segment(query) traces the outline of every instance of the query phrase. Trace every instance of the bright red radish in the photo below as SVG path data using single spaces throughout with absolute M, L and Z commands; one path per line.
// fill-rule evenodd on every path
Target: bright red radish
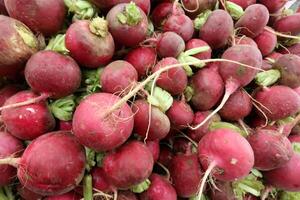
M 300 13 L 294 13 L 296 14 L 286 16 L 281 18 L 274 23 L 273 28 L 277 31 L 283 33 L 294 35 L 298 35 L 300 32 Z
M 143 137 L 143 138 L 147 138 L 149 140 L 160 140 L 166 137 L 170 130 L 170 121 L 166 114 L 163 113 L 159 108 L 152 106 L 151 107 L 151 120 L 149 120 L 149 103 L 144 100 L 136 100 L 132 108 L 132 112 L 135 113 L 134 118 L 134 132 Z M 148 125 L 149 127 L 149 132 L 148 129 Z
M 99 167 L 94 167 L 91 172 L 92 178 L 92 182 L 93 188 L 94 188 L 103 192 L 111 192 L 115 190 L 115 188 L 110 184 L 104 171 L 103 168 Z
M 298 43 L 297 43 L 289 47 L 288 46 L 286 50 L 285 48 L 280 50 L 281 53 L 288 54 L 294 54 L 300 56 L 300 42 Z
M 19 184 L 17 187 L 17 191 L 20 196 L 21 196 L 22 200 L 40 200 L 44 197 L 43 196 L 35 193 L 31 191 L 22 185 Z
M 249 6 L 256 3 L 256 0 L 229 0 L 229 1 L 234 3 L 240 6 L 244 9 L 245 9 Z
M 286 4 L 287 0 L 259 0 L 259 2 L 267 7 L 270 13 L 274 13 L 278 11 Z
M 55 121 L 45 101 L 41 101 L 36 103 L 23 106 L 15 108 L 10 108 L 2 110 L 2 119 L 8 131 L 16 137 L 25 140 L 32 140 L 47 132 L 52 131 L 55 127 Z M 8 99 L 4 105 L 4 106 L 17 103 L 22 102 L 38 97 L 39 96 L 31 91 L 26 90 L 17 93 Z
M 37 33 L 41 33 L 46 36 L 50 36 L 54 34 L 59 31 L 62 27 L 66 16 L 66 10 L 65 5 L 63 0 L 49 0 L 45 2 L 40 0 L 4 0 L 7 10 L 10 16 L 21 21 Z
M 91 68 L 97 68 L 102 65 L 108 63 L 111 59 L 114 53 L 115 48 L 114 41 L 111 35 L 108 31 L 108 26 L 107 21 L 102 18 L 97 17 L 91 21 L 85 20 L 79 20 L 72 24 L 68 29 L 66 33 L 65 44 L 71 55 L 80 65 Z
M 70 131 L 72 130 L 72 121 L 59 121 L 59 130 Z
M 159 162 L 166 167 L 170 167 L 169 166 L 174 155 L 173 154 L 172 149 L 168 148 L 170 147 L 165 146 L 161 146 L 160 153 L 158 161 Z
M 173 12 L 173 7 L 174 7 L 173 3 L 165 2 L 159 4 L 153 9 L 152 14 L 152 20 L 155 26 L 158 27 L 162 26 L 164 22 Z M 175 9 L 176 9 L 176 13 L 180 14 L 184 14 L 184 13 L 183 9 L 179 6 L 176 6 Z
M 107 21 L 108 21 L 109 29 L 115 41 L 120 44 L 131 47 L 136 45 L 143 41 L 146 38 L 148 25 L 147 17 L 143 11 L 133 3 L 123 3 L 115 5 L 108 13 L 106 17 Z
M 20 88 L 18 86 L 14 85 L 7 85 L 3 87 L 0 91 L 0 106 L 2 106 L 8 98 L 12 96 L 18 92 L 19 90 L 20 92 Z
M 125 60 L 133 65 L 133 67 L 137 70 L 139 78 L 140 79 L 149 73 L 154 65 L 155 65 L 157 57 L 155 50 L 151 48 L 143 47 L 138 47 L 138 48 L 131 50 L 126 56 Z
M 218 0 L 182 0 L 181 2 L 183 7 L 189 17 L 194 18 L 199 14 L 206 10 L 213 10 L 213 8 L 215 8 L 217 1 Z
M 186 49 L 184 50 L 188 50 L 200 47 L 209 46 L 206 42 L 200 39 L 193 39 L 189 40 L 186 44 Z M 212 50 L 210 49 L 207 51 L 203 52 L 193 55 L 195 57 L 199 59 L 209 59 L 211 58 Z
M 185 48 L 185 43 L 183 39 L 179 35 L 174 32 L 165 32 L 159 36 L 157 43 L 157 47 L 156 47 L 158 55 L 162 58 L 169 57 L 173 57 L 175 58 L 179 56 L 179 54 L 183 52 Z
M 136 70 L 131 64 L 127 62 L 122 60 L 118 60 L 113 62 L 106 66 L 101 74 L 100 80 L 102 88 L 102 91 L 105 92 L 114 94 L 118 95 L 122 93 L 123 92 L 127 93 L 126 92 L 130 90 L 133 85 L 137 82 L 138 78 L 138 74 Z
M 120 148 L 115 151 L 107 154 L 103 161 L 103 169 L 106 174 L 108 179 L 112 185 L 123 190 L 141 183 L 149 177 L 152 171 L 153 166 L 154 162 L 153 161 L 153 157 L 151 153 L 148 149 L 147 146 L 140 142 L 136 141 L 132 141 L 120 147 Z
M 22 150 L 23 150 L 23 145 L 21 141 L 8 133 L 4 132 L 0 132 L 0 156 L 1 158 L 5 158 L 11 156 L 16 156 L 20 155 Z M 1 173 L 0 180 L 0 187 L 5 186 L 11 184 L 14 179 L 17 173 L 17 171 L 14 167 L 7 165 L 1 165 L 0 168 Z
M 75 136 L 79 139 L 80 143 L 88 147 L 97 151 L 105 151 L 113 149 L 121 145 L 128 139 L 132 132 L 134 123 L 133 116 L 131 109 L 128 104 L 124 104 L 120 109 L 118 109 L 106 116 L 106 112 L 110 112 L 109 111 L 112 105 L 117 102 L 121 98 L 112 94 L 106 93 L 96 93 L 89 96 L 82 101 L 77 107 L 73 117 L 73 131 Z
M 147 141 L 146 145 L 152 154 L 154 162 L 157 162 L 158 159 L 160 154 L 160 147 L 159 140 L 154 140 L 156 141 Z
M 171 123 L 175 128 L 182 129 L 186 128 L 187 126 L 193 122 L 194 114 L 193 110 L 191 109 L 190 105 L 183 101 L 174 100 L 172 105 L 168 111 L 166 113 L 171 122 Z
M 83 198 L 77 194 L 73 191 L 70 192 L 66 193 L 66 194 L 51 196 L 45 198 L 44 200 L 80 200 Z
M 264 30 L 257 36 L 254 39 L 263 56 L 266 56 L 273 52 L 273 51 L 277 45 L 277 37 L 273 32 L 275 31 L 270 31 L 266 30 L 266 29 L 270 29 L 273 30 L 269 27 L 268 27 Z
M 234 45 L 249 45 L 253 46 L 257 48 L 258 47 L 255 41 L 251 38 L 246 36 L 241 36 L 243 37 L 235 37 L 234 40 L 235 40 L 233 44 Z

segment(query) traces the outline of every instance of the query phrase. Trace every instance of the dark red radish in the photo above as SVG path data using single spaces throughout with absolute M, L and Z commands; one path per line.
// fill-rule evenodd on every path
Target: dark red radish
M 147 141 L 146 145 L 152 154 L 154 162 L 157 162 L 160 154 L 160 147 L 159 140 L 155 140 L 157 141 Z
M 132 108 L 132 112 L 135 113 L 134 118 L 134 132 L 146 139 L 151 140 L 160 140 L 166 137 L 170 130 L 170 121 L 166 114 L 165 114 L 158 108 L 154 106 L 151 106 L 151 120 L 149 120 L 149 105 L 147 101 L 143 100 L 136 100 Z M 148 127 L 149 125 L 149 129 L 148 131 Z
M 276 20 L 273 26 L 274 29 L 279 32 L 294 35 L 298 35 L 300 32 L 300 13 L 297 13 L 283 17 L 278 20 Z
M 114 6 L 108 13 L 106 17 L 107 21 L 108 21 L 109 29 L 115 41 L 120 44 L 130 47 L 135 46 L 141 42 L 146 38 L 148 25 L 147 17 L 143 11 L 133 3 L 122 3 Z
M 15 94 L 20 91 L 20 88 L 18 86 L 14 85 L 7 85 L 3 87 L 0 91 L 0 106 L 4 106 L 3 105 L 7 99 L 14 95 Z
M 5 15 L 0 15 L 0 39 L 1 43 L 0 56 L 0 76 L 14 75 L 21 71 L 24 67 L 27 61 L 34 53 L 38 51 L 38 41 L 34 34 L 21 22 L 9 17 L 3 16 Z
M 276 60 L 280 58 L 283 54 L 275 51 L 273 52 L 270 54 L 269 54 L 267 58 L 270 58 L 276 61 Z
M 178 67 L 176 68 L 170 69 L 165 72 L 161 73 L 161 74 L 157 80 L 157 85 L 171 93 L 173 95 L 177 95 L 183 93 L 187 85 L 187 75 L 185 71 L 182 67 Z M 153 69 L 153 72 L 155 72 L 162 68 L 165 68 L 166 66 L 175 64 L 179 64 L 179 63 L 175 58 L 171 57 L 168 57 L 163 59 L 156 64 Z
M 161 27 L 166 19 L 173 13 L 174 5 L 173 3 L 167 2 L 162 2 L 155 7 L 152 12 L 152 20 L 155 26 L 157 27 Z M 177 10 L 175 10 L 177 14 L 184 14 L 184 10 L 179 6 L 175 5 L 176 6 L 175 9 Z
M 48 107 L 47 103 L 44 101 L 39 101 L 39 102 L 15 108 L 10 108 L 2 110 L 2 119 L 7 129 L 12 135 L 23 140 L 33 140 L 41 135 L 53 130 L 55 127 L 55 120 Z M 21 91 L 17 93 L 11 97 L 5 102 L 4 106 L 17 103 L 26 101 L 37 97 L 39 96 L 31 91 L 25 90 L 26 91 Z
M 50 96 L 53 98 L 59 98 L 67 96 L 71 94 L 77 90 L 80 85 L 81 79 L 81 72 L 79 67 L 75 61 L 70 57 L 49 50 L 45 50 L 37 53 L 32 56 L 28 61 L 25 68 L 25 77 L 27 82 L 33 90 Z
M 72 121 L 59 121 L 59 130 L 66 131 L 71 131 L 72 129 Z
M 185 43 L 181 36 L 180 36 L 174 32 L 165 32 L 159 36 L 157 43 L 157 47 L 156 47 L 158 55 L 162 58 L 169 57 L 173 57 L 175 58 L 179 56 L 179 54 L 183 52 L 185 48 Z
M 171 124 L 176 128 L 181 129 L 187 128 L 186 127 L 193 122 L 194 114 L 194 113 L 190 105 L 183 101 L 174 100 L 172 105 L 166 114 L 170 120 Z
M 228 42 L 229 39 L 233 33 L 234 25 L 233 26 L 233 21 L 231 17 L 226 11 L 218 9 L 219 10 L 214 10 L 209 16 L 207 20 L 204 25 L 200 28 L 199 37 L 206 42 L 207 42 L 212 49 L 216 49 L 224 47 Z
M 249 37 L 253 38 L 260 34 L 263 30 L 266 25 L 267 25 L 269 18 L 269 14 L 268 10 L 264 5 L 260 4 L 254 4 L 247 7 L 243 16 L 236 22 L 235 27 L 236 28 L 240 28 L 241 30 L 240 32 L 245 35 Z
M 143 47 L 138 47 L 138 48 L 131 50 L 126 56 L 125 60 L 130 63 L 131 63 L 133 67 L 137 70 L 139 78 L 140 79 L 148 74 L 148 72 L 150 72 L 152 68 L 155 64 L 156 63 L 157 55 L 154 49 L 153 48 Z
M 163 29 L 164 32 L 168 32 L 171 31 L 176 33 L 181 36 L 184 41 L 188 41 L 189 40 L 193 37 L 194 31 L 194 26 L 193 22 L 189 17 L 184 14 L 180 14 L 174 13 L 172 15 L 168 17 L 166 21 L 164 22 Z
M 216 184 L 217 188 L 212 188 L 209 193 L 209 196 L 211 200 L 234 200 L 236 199 L 235 196 L 233 189 L 230 182 L 225 182 L 217 181 Z
M 139 199 L 142 200 L 162 200 L 160 199 L 169 200 L 176 200 L 177 198 L 176 190 L 174 188 L 168 180 L 167 180 L 163 177 L 157 174 L 152 174 L 150 177 L 151 184 L 149 188 L 144 192 L 141 194 Z
M 212 10 L 215 8 L 217 1 L 217 0 L 181 0 L 182 6 L 189 17 L 194 18 L 199 14 L 206 10 Z
M 270 13 L 274 13 L 278 11 L 286 4 L 287 0 L 259 0 L 259 2 L 267 7 Z
M 294 54 L 300 56 L 300 42 L 298 43 L 297 43 L 289 47 L 288 46 L 286 50 L 285 48 L 280 50 L 280 53 L 287 54 Z
M 277 120 L 285 118 L 297 113 L 300 109 L 300 96 L 292 89 L 286 86 L 283 86 L 279 85 L 277 86 L 273 86 L 268 88 L 264 88 L 256 93 L 255 95 L 255 99 L 263 105 L 259 105 L 260 109 L 264 112 L 267 117 L 272 120 Z M 258 111 L 258 114 L 262 115 L 261 112 Z
M 263 61 L 262 68 L 264 70 L 269 70 L 273 68 L 272 63 L 271 64 L 268 60 L 264 59 Z
M 206 111 L 210 109 L 218 103 L 222 96 L 224 92 L 224 83 L 218 71 L 218 65 L 216 64 L 208 64 L 210 65 L 200 70 L 195 74 L 193 75 L 190 81 L 190 85 L 193 89 L 194 92 L 191 102 L 193 106 L 196 110 Z M 214 82 L 214 84 L 210 83 Z
M 186 44 L 186 49 L 184 50 L 190 50 L 196 48 L 207 46 L 209 47 L 209 45 L 204 41 L 200 39 L 193 39 L 189 40 Z M 212 50 L 210 49 L 207 51 L 203 52 L 193 55 L 195 57 L 201 60 L 205 59 L 209 59 L 211 58 Z
M 18 185 L 17 188 L 17 192 L 20 196 L 22 200 L 40 200 L 44 197 L 43 196 L 35 193 L 31 191 L 22 185 Z
M 253 46 L 257 48 L 258 47 L 255 41 L 251 38 L 246 36 L 241 36 L 243 37 L 236 37 L 234 38 L 235 40 L 233 45 L 249 45 Z
M 180 197 L 184 197 L 186 198 L 194 196 L 197 194 L 202 177 L 201 167 L 196 154 L 189 155 L 179 154 L 174 156 L 170 164 L 169 168 L 174 187 L 175 187 L 178 196 Z
M 92 182 L 93 188 L 94 188 L 100 191 L 105 192 L 111 192 L 115 190 L 115 188 L 110 184 L 106 175 L 103 169 L 104 168 L 98 167 L 94 167 L 91 172 L 92 178 Z
M 4 132 L 0 132 L 0 156 L 1 158 L 5 158 L 10 156 L 14 156 L 15 157 L 21 154 L 22 150 L 24 149 L 21 141 L 8 133 Z M 6 186 L 12 183 L 13 182 L 15 177 L 16 177 L 17 171 L 13 166 L 5 165 L 1 165 L 0 168 L 0 174 L 1 172 L 0 181 L 0 185 L 1 187 Z
M 248 94 L 244 90 L 240 89 L 241 90 L 238 90 L 231 95 L 228 100 L 223 107 L 219 112 L 219 114 L 223 119 L 231 121 L 237 121 L 244 118 L 249 115 L 252 110 L 252 101 Z
M 257 45 L 263 56 L 266 56 L 273 52 L 273 51 L 277 45 L 277 37 L 274 33 L 274 31 L 263 30 L 259 35 L 254 38 L 255 41 Z M 269 29 L 273 30 L 269 27 L 268 27 L 264 29 Z
M 126 189 L 130 187 L 134 186 L 146 180 L 151 174 L 154 162 L 153 161 L 153 157 L 146 145 L 140 142 L 136 141 L 132 141 L 123 145 L 115 151 L 110 153 L 106 155 L 103 161 L 103 169 L 106 174 L 108 179 L 112 185 L 118 188 L 122 189 Z
M 111 34 L 108 31 L 108 26 L 107 21 L 102 18 L 97 17 L 91 21 L 85 20 L 79 20 L 72 24 L 68 29 L 66 33 L 65 42 L 66 47 L 70 52 L 71 56 L 81 65 L 90 68 L 97 68 L 102 65 L 106 64 L 110 61 L 113 56 L 115 48 L 114 41 Z
M 79 200 L 83 198 L 77 194 L 73 191 L 72 191 L 70 192 L 69 192 L 65 194 L 53 196 L 46 197 L 44 200 Z
M 103 92 L 111 93 L 114 94 L 118 95 L 124 92 L 126 93 L 128 91 L 132 88 L 137 81 L 138 79 L 138 74 L 136 70 L 131 64 L 127 62 L 122 60 L 118 60 L 118 61 L 111 62 L 110 64 L 106 66 L 101 74 L 100 81 L 102 87 L 101 88 Z
M 117 200 L 139 200 L 136 195 L 136 194 L 128 190 L 124 191 L 119 191 L 118 193 Z
M 293 151 L 292 146 L 288 139 L 283 135 L 276 130 L 266 129 L 257 129 L 254 134 L 247 137 L 247 139 L 251 146 L 254 152 L 255 162 L 254 167 L 259 170 L 266 171 L 272 170 L 284 166 L 290 160 L 293 155 Z
M 37 33 L 41 33 L 46 36 L 50 36 L 58 32 L 62 28 L 66 14 L 66 10 L 65 5 L 63 0 L 49 0 L 45 2 L 41 0 L 4 0 L 6 8 L 10 16 L 16 19 L 21 21 Z
M 112 94 L 106 93 L 97 93 L 90 95 L 82 101 L 77 107 L 73 116 L 73 130 L 74 134 L 83 145 L 97 151 L 104 151 L 111 150 L 121 145 L 128 139 L 132 132 L 134 123 L 133 116 L 131 109 L 128 104 L 124 104 L 123 106 L 106 116 L 106 113 L 111 107 L 115 103 L 121 99 L 119 97 Z
M 244 9 L 245 9 L 249 6 L 256 3 L 256 0 L 229 0 L 229 1 L 234 3 L 240 6 Z
M 173 154 L 172 149 L 166 146 L 161 146 L 160 148 L 160 152 L 158 162 L 162 164 L 163 165 L 168 168 L 174 155 Z
M 181 154 L 179 153 L 185 154 L 192 153 L 191 149 L 192 145 L 191 147 L 191 143 L 188 139 L 181 137 L 177 137 L 179 138 L 174 138 L 173 143 L 173 152 L 176 154 Z
M 213 122 L 217 122 L 221 121 L 220 116 L 217 114 L 215 114 L 210 120 L 205 123 L 199 128 L 195 130 L 189 130 L 188 133 L 189 137 L 194 140 L 194 141 L 199 142 L 203 136 L 209 132 L 209 128 L 210 126 Z M 211 115 L 211 111 L 204 111 L 202 112 L 197 112 L 195 113 L 192 125 L 196 125 L 201 123 L 204 119 L 205 120 L 207 116 L 209 116 L 210 113 Z
M 291 87 L 292 88 L 296 88 L 300 86 L 300 56 L 299 56 L 292 54 L 285 54 L 276 60 L 276 61 L 273 65 L 274 68 L 279 69 L 281 73 L 281 77 L 279 81 L 280 84 Z
M 0 14 L 3 15 L 8 15 L 5 5 L 4 0 L 0 0 Z

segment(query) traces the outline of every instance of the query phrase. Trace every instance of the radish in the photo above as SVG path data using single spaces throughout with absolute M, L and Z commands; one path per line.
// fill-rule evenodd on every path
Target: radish
M 286 54 L 294 54 L 300 56 L 300 42 L 298 43 L 297 43 L 289 47 L 286 48 L 288 49 L 281 49 L 280 52 Z
M 176 190 L 174 188 L 165 178 L 157 174 L 152 174 L 150 177 L 151 184 L 147 191 L 143 192 L 140 196 L 140 200 L 158 200 L 162 199 L 167 200 L 176 200 L 177 198 Z
M 200 47 L 209 46 L 206 42 L 200 39 L 192 39 L 188 41 L 187 41 L 186 45 L 186 49 L 184 50 L 189 50 Z M 202 59 L 210 59 L 211 57 L 212 51 L 210 47 L 209 50 L 204 52 L 199 53 L 194 55 L 193 56 L 201 60 Z
M 179 137 L 178 138 L 174 138 L 173 143 L 173 152 L 176 154 L 180 154 L 191 153 L 192 151 L 191 147 L 191 143 L 188 139 Z
M 108 22 L 110 32 L 117 43 L 130 47 L 135 46 L 141 42 L 146 38 L 148 25 L 147 17 L 143 11 L 133 3 L 122 3 L 114 6 L 107 14 L 106 18 Z
M 8 131 L 14 136 L 23 140 L 32 140 L 47 132 L 52 131 L 55 127 L 55 121 L 45 101 L 39 101 L 39 102 L 32 104 L 19 107 L 15 108 L 9 108 L 2 111 L 2 119 Z M 29 99 L 33 99 L 39 96 L 31 91 L 26 90 L 17 93 L 8 99 L 4 105 L 4 106 L 26 101 Z
M 50 36 L 58 32 L 62 28 L 66 14 L 66 9 L 63 0 L 49 0 L 46 2 L 39 0 L 4 0 L 6 8 L 10 16 L 16 19 L 21 21 L 37 33 L 41 33 L 46 36 Z
M 17 191 L 18 195 L 20 195 L 22 199 L 23 200 L 23 199 L 26 200 L 40 200 L 44 197 L 43 196 L 35 193 L 29 190 L 25 187 L 24 186 L 19 184 L 17 187 Z
M 183 39 L 177 34 L 174 32 L 166 32 L 159 36 L 157 43 L 157 47 L 156 47 L 158 55 L 162 58 L 169 57 L 177 57 L 184 51 L 185 47 L 185 43 Z
M 117 200 L 138 200 L 137 196 L 132 192 L 127 190 L 125 191 L 119 191 L 118 193 Z
M 249 6 L 256 3 L 256 0 L 229 0 L 229 1 L 234 3 L 240 6 L 244 9 L 245 9 Z
M 135 68 L 129 63 L 125 61 L 119 60 L 113 62 L 106 66 L 101 74 L 100 80 L 102 87 L 102 91 L 105 92 L 114 94 L 118 95 L 122 93 L 130 90 L 138 80 L 138 74 Z
M 53 196 L 47 197 L 43 200 L 80 200 L 81 198 L 81 196 L 80 196 L 73 191 L 74 192 L 69 192 L 65 194 Z
M 273 52 L 277 44 L 277 36 L 273 33 L 274 31 L 271 32 L 267 30 L 263 30 L 259 35 L 254 38 L 255 41 L 263 56 L 266 56 Z M 268 29 L 271 29 L 269 26 Z
M 4 0 L 0 0 L 0 14 L 3 15 L 8 15 L 5 5 Z
M 243 37 L 235 37 L 234 39 L 234 43 L 236 43 L 232 45 L 250 45 L 255 47 L 258 48 L 258 47 L 255 41 L 251 38 L 246 36 L 241 36 Z
M 80 182 L 84 174 L 85 162 L 85 153 L 83 147 L 77 142 L 76 138 L 69 133 L 70 132 L 52 132 L 39 137 L 31 143 L 29 145 L 25 150 L 21 158 L 8 157 L 1 160 L 1 164 L 8 164 L 17 167 L 17 175 L 22 185 L 24 185 L 30 190 L 41 195 L 57 195 L 65 193 L 75 188 Z M 54 144 L 56 148 L 52 148 Z
M 277 61 L 273 64 L 274 68 L 279 69 L 281 73 L 281 77 L 279 81 L 282 85 L 288 86 L 292 88 L 296 88 L 300 86 L 300 82 L 299 77 L 300 79 L 300 71 L 299 67 L 300 63 L 300 57 L 296 55 L 292 54 L 286 54 L 275 60 Z
M 102 18 L 96 17 L 91 22 L 87 20 L 79 20 L 72 24 L 68 29 L 66 33 L 65 43 L 66 47 L 70 52 L 71 56 L 81 65 L 91 68 L 96 68 L 101 65 L 106 64 L 110 61 L 113 56 L 115 48 L 114 41 L 111 34 L 108 31 L 108 26 L 107 21 Z
M 132 112 L 135 113 L 134 118 L 134 132 L 146 139 L 151 140 L 160 140 L 166 137 L 170 130 L 170 121 L 166 114 L 163 113 L 159 108 L 152 106 L 151 107 L 151 118 L 149 121 L 149 104 L 144 100 L 136 100 L 132 108 Z
M 232 187 L 231 182 L 225 182 L 217 181 L 216 183 L 216 187 L 218 188 L 212 188 L 209 192 L 209 196 L 211 200 L 235 200 L 236 198 Z M 243 200 L 245 200 L 244 198 Z
M 212 10 L 216 7 L 217 1 L 218 0 L 182 0 L 181 2 L 182 6 L 186 12 L 189 17 L 194 18 L 199 14 L 206 10 Z
M 8 133 L 4 132 L 0 132 L 0 154 L 1 158 L 9 157 L 10 156 L 17 156 L 21 153 L 23 149 L 23 145 L 21 141 Z M 1 165 L 0 168 L 1 173 L 0 180 L 0 187 L 8 185 L 13 182 L 15 175 L 16 177 L 17 172 L 15 168 L 11 166 L 7 165 Z
M 269 88 L 265 88 L 259 91 L 255 94 L 255 99 L 263 105 L 259 105 L 259 107 L 265 114 L 269 119 L 273 120 L 277 120 L 285 118 L 297 113 L 300 109 L 300 96 L 292 89 L 286 86 L 282 86 L 278 85 L 279 86 L 273 86 Z M 257 112 L 260 114 L 261 116 L 261 112 Z
M 173 13 L 174 6 L 176 6 L 175 9 L 176 9 L 175 12 L 179 14 L 184 14 L 184 10 L 179 6 L 175 5 L 172 3 L 166 2 L 164 2 L 159 4 L 153 9 L 152 14 L 152 20 L 155 26 L 157 27 L 161 27 L 166 19 Z
M 92 184 L 93 188 L 94 188 L 100 191 L 105 192 L 111 192 L 115 190 L 115 188 L 110 184 L 106 175 L 102 167 L 96 167 L 91 170 L 92 180 Z
M 172 150 L 169 147 L 165 146 L 161 146 L 160 151 L 158 162 L 165 166 L 165 167 L 169 167 L 172 159 L 174 155 L 173 154 Z
M 60 119 L 59 124 L 59 130 L 66 131 L 71 131 L 72 129 L 72 121 L 61 121 Z
M 235 27 L 237 28 L 241 28 L 241 33 L 249 37 L 253 38 L 260 34 L 263 30 L 266 25 L 267 25 L 269 18 L 269 13 L 267 9 L 264 5 L 260 4 L 254 4 L 247 7 L 243 16 L 236 22 Z
M 287 0 L 259 0 L 259 2 L 267 7 L 270 13 L 274 13 L 278 11 L 286 4 Z
M 205 67 L 206 68 L 200 70 L 194 75 L 192 77 L 190 81 L 190 85 L 193 89 L 193 93 L 194 93 L 192 97 L 191 102 L 193 106 L 196 110 L 206 111 L 210 109 L 218 103 L 222 96 L 224 92 L 224 83 L 218 71 L 218 67 L 217 64 L 209 64 L 209 66 Z M 211 82 L 215 82 L 212 85 Z
M 125 144 L 119 148 L 115 151 L 107 154 L 103 161 L 103 169 L 106 174 L 109 181 L 112 185 L 118 188 L 122 189 L 126 189 L 141 183 L 147 179 L 151 174 L 154 162 L 153 163 L 153 158 L 151 153 L 148 149 L 143 143 L 136 141 L 132 141 Z
M 286 33 L 292 35 L 296 35 L 300 34 L 300 13 L 296 13 L 294 14 L 280 18 L 279 20 L 276 20 L 273 26 L 273 28 L 277 31 L 282 33 Z
M 16 85 L 7 85 L 3 87 L 0 91 L 0 106 L 4 106 L 3 105 L 7 99 L 14 95 L 15 94 L 20 91 L 20 88 Z
M 166 90 L 172 94 L 173 95 L 177 95 L 183 93 L 187 85 L 187 75 L 185 71 L 182 67 L 171 69 L 170 69 L 160 75 L 156 82 L 158 86 Z M 156 64 L 153 69 L 153 72 L 156 72 L 161 69 L 164 68 L 169 65 L 175 64 L 179 64 L 179 63 L 175 58 L 171 57 L 168 57 L 163 59 Z
M 83 100 L 81 102 L 77 107 L 73 117 L 73 130 L 74 134 L 78 139 L 80 143 L 94 150 L 99 151 L 104 151 L 111 150 L 121 145 L 128 139 L 132 132 L 134 122 L 133 118 L 133 114 L 130 108 L 126 103 L 121 108 L 116 110 L 112 113 L 106 114 L 112 105 L 120 99 L 120 98 L 112 94 L 106 93 L 96 93 L 91 95 L 90 95 Z
M 32 55 L 38 50 L 38 43 L 37 39 L 31 31 L 21 22 L 9 17 L 3 16 L 5 15 L 0 15 L 0 39 L 2 48 L 0 50 L 0 76 L 14 75 L 21 71 L 24 67 L 26 62 L 30 57 Z M 9 39 L 14 37 L 14 40 Z
M 215 10 L 209 14 L 207 20 L 200 29 L 199 36 L 199 38 L 207 42 L 212 49 L 216 49 L 224 47 L 228 42 L 229 39 L 233 32 L 234 27 L 233 26 L 233 21 L 231 17 L 226 11 L 217 9 L 219 10 Z
M 255 160 L 254 167 L 259 170 L 266 171 L 282 167 L 282 166 L 286 165 L 293 155 L 292 145 L 286 137 L 277 131 L 268 129 L 259 129 L 255 131 L 255 133 L 250 135 L 247 139 L 251 146 L 254 152 Z
M 138 48 L 131 50 L 126 56 L 125 60 L 130 63 L 131 63 L 133 67 L 137 70 L 139 79 L 140 79 L 148 74 L 148 73 L 156 63 L 157 54 L 156 53 L 154 49 L 145 47 L 138 47 Z
M 178 196 L 186 198 L 191 197 L 196 195 L 198 191 L 200 182 L 202 177 L 202 174 L 199 162 L 196 154 L 188 155 L 179 154 L 174 156 L 172 160 L 169 168 L 171 175 L 172 180 Z
M 160 147 L 159 140 L 154 140 L 156 141 L 147 141 L 146 145 L 152 154 L 154 162 L 157 162 L 160 154 Z
M 186 103 L 187 102 L 174 100 L 172 105 L 170 109 L 166 113 L 171 122 L 172 126 L 176 127 L 174 128 L 183 129 L 187 127 L 187 126 L 193 122 L 194 114 L 194 113 L 190 106 Z

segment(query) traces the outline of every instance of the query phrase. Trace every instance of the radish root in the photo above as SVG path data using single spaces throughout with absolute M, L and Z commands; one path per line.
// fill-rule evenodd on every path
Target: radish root
M 215 163 L 214 161 L 210 163 L 201 181 L 201 183 L 198 195 L 197 196 L 197 200 L 201 200 L 201 199 L 204 189 L 206 182 L 206 181 L 209 177 L 209 176 L 212 171 L 216 166 L 216 161 Z

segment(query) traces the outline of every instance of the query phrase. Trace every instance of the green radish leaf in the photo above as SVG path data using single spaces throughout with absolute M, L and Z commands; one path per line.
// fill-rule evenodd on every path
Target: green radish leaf
M 59 99 L 56 100 L 51 103 L 50 104 L 50 109 L 54 116 L 60 120 L 65 121 L 69 121 L 72 119 L 74 110 L 75 110 L 76 105 L 75 100 L 75 96 L 73 95 L 72 95 Z
M 228 1 L 227 2 L 226 0 L 225 5 L 227 9 L 227 10 L 234 20 L 238 20 L 239 19 L 244 15 L 244 11 L 242 7 L 232 2 Z
M 210 47 L 208 46 L 201 46 L 203 47 L 199 47 L 188 50 L 184 52 L 185 55 L 190 56 L 196 55 L 196 54 L 208 51 L 210 50 Z
M 281 76 L 280 71 L 278 70 L 272 69 L 270 70 L 258 73 L 255 78 L 256 85 L 257 84 L 261 86 L 265 86 L 266 87 L 272 85 L 278 81 Z
M 148 96 L 147 100 L 150 104 L 155 106 L 159 108 L 161 111 L 165 112 L 172 106 L 173 102 L 173 98 L 171 94 L 164 90 L 159 87 L 155 86 L 153 92 L 153 94 Z M 151 89 L 153 82 L 150 82 L 150 83 L 146 85 L 146 90 L 150 93 L 151 93 Z
M 65 43 L 65 34 L 59 34 L 55 36 L 56 37 L 51 38 L 46 48 L 46 50 L 51 50 L 65 55 L 69 54 L 69 50 L 66 48 Z
M 184 92 L 185 98 L 188 103 L 192 98 L 194 94 L 194 90 L 191 86 L 187 86 Z
M 150 187 L 151 183 L 152 182 L 148 179 L 145 180 L 145 181 L 139 184 L 132 187 L 131 188 L 130 190 L 135 193 L 141 193 L 145 191 Z
M 206 22 L 208 18 L 212 12 L 211 10 L 205 10 L 205 11 L 198 15 L 194 21 L 194 26 L 196 30 L 200 30 Z
M 300 143 L 296 142 L 293 142 L 292 145 L 294 152 L 299 153 L 300 153 Z
M 284 191 L 280 193 L 280 197 L 279 200 L 299 200 L 300 198 L 300 192 L 292 192 Z

